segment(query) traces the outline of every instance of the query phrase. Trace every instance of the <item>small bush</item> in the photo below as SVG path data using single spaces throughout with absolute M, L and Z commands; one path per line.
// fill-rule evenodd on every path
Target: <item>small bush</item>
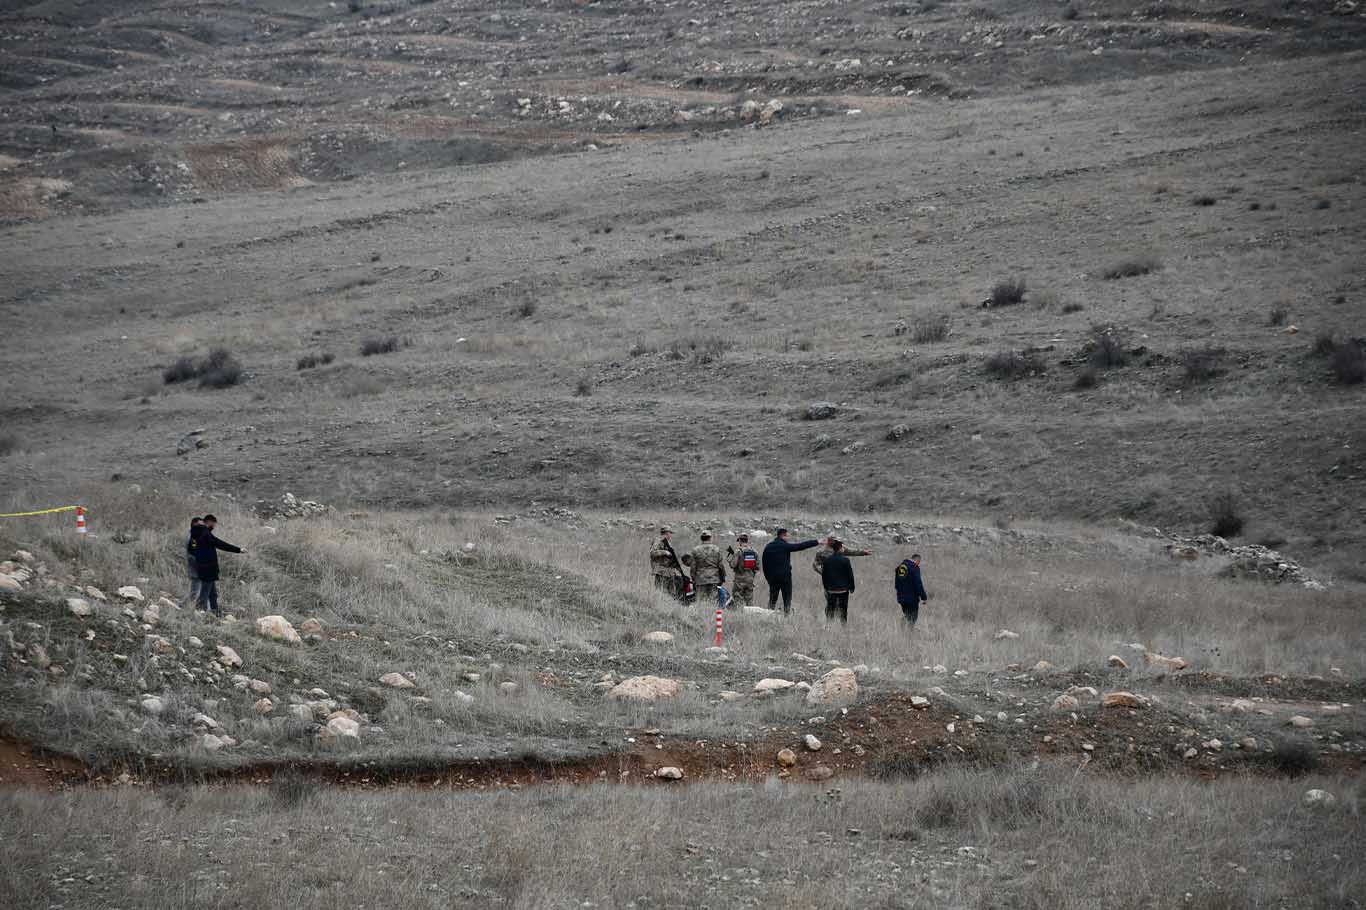
M 1276 772 L 1289 777 L 1298 777 L 1317 770 L 1319 764 L 1318 757 L 1313 748 L 1302 742 L 1295 740 L 1279 740 L 1273 746 L 1270 753 L 1256 753 L 1256 760 Z
M 528 319 L 534 316 L 538 307 L 537 301 L 527 296 L 518 305 L 515 312 L 518 317 L 522 319 Z
M 1315 204 L 1315 210 L 1325 210 L 1331 208 L 1332 202 L 1328 199 L 1318 199 Z
M 286 807 L 293 807 L 312 801 L 321 794 L 322 788 L 318 780 L 292 769 L 287 769 L 274 773 L 271 778 L 269 791 L 273 799 Z
M 163 381 L 168 384 L 180 383 L 198 378 L 200 387 L 211 388 L 223 388 L 238 384 L 245 373 L 240 364 L 226 348 L 213 348 L 204 359 L 197 360 L 187 357 L 180 358 L 163 371 Z
M 927 344 L 946 340 L 949 330 L 949 320 L 946 314 L 935 314 L 917 321 L 912 332 L 912 339 L 915 344 Z
M 399 349 L 401 345 L 400 339 L 396 336 L 390 336 L 386 338 L 369 338 L 362 341 L 360 348 L 360 355 L 365 357 L 393 353 Z
M 1217 201 L 1214 197 L 1208 196 L 1200 196 L 1192 198 L 1192 205 L 1199 207 L 1207 207 L 1214 206 Z
M 574 394 L 578 397 L 589 397 L 592 393 L 592 382 L 586 377 L 582 377 L 577 381 Z
M 15 434 L 11 432 L 0 433 L 0 458 L 19 451 L 21 445 L 20 438 Z
M 1222 371 L 1220 363 L 1225 352 L 1222 348 L 1207 347 L 1185 351 L 1183 357 L 1184 372 L 1187 379 L 1193 381 L 1202 381 L 1211 379 L 1219 375 Z
M 1285 324 L 1288 317 L 1288 313 L 1285 307 L 1277 305 L 1270 310 L 1268 316 L 1268 325 L 1275 327 Z
M 1144 275 L 1160 268 L 1160 262 L 1153 256 L 1138 256 L 1117 262 L 1103 269 L 1100 273 L 1100 277 L 1107 280 L 1113 280 Z
M 1027 351 L 1004 351 L 990 356 L 985 363 L 985 369 L 988 375 L 1002 379 L 1014 379 L 1041 373 L 1046 370 L 1046 364 L 1035 352 Z
M 1073 4 L 1069 4 L 1063 8 L 1061 15 L 1063 19 L 1069 21 L 1077 19 L 1079 17 L 1080 13 L 1079 9 Z
M 299 358 L 296 364 L 296 369 L 300 371 L 316 368 L 316 367 L 331 364 L 335 358 L 331 352 L 319 354 L 309 354 Z
M 1070 314 L 1081 311 L 1085 308 L 1082 304 L 1075 302 L 1070 302 L 1062 306 L 1061 311 L 1064 314 Z
M 1311 350 L 1314 355 L 1321 357 L 1329 357 L 1335 352 L 1337 345 L 1335 336 L 1330 332 L 1321 332 L 1316 336 Z
M 1224 491 L 1213 496 L 1208 503 L 1210 511 L 1210 533 L 1225 538 L 1234 537 L 1241 533 L 1245 522 L 1240 510 L 1236 495 L 1231 491 Z
M 1347 385 L 1361 384 L 1366 378 L 1366 343 L 1359 339 L 1349 339 L 1337 345 L 1330 358 L 1330 366 L 1338 382 Z
M 654 345 L 641 342 L 634 342 L 628 351 L 628 355 L 633 358 L 657 353 L 659 348 Z
M 987 305 L 993 308 L 1019 304 L 1023 301 L 1027 290 L 1027 286 L 1024 278 L 1016 278 L 997 283 L 993 288 Z
M 1099 379 L 1099 374 L 1097 370 L 1088 366 L 1081 371 L 1077 376 L 1074 382 L 1074 389 L 1087 389 L 1095 387 L 1098 383 Z
M 669 355 L 674 360 L 692 359 L 697 364 L 710 364 L 721 360 L 729 346 L 725 339 L 719 336 L 676 339 L 670 344 Z
M 1124 366 L 1128 361 L 1128 354 L 1125 348 L 1127 339 L 1120 330 L 1112 326 L 1099 325 L 1092 328 L 1091 336 L 1087 344 L 1088 359 L 1093 366 L 1099 368 L 1108 368 Z

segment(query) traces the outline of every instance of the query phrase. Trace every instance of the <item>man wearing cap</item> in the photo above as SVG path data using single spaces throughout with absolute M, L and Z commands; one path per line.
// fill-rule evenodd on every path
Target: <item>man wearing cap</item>
M 764 549 L 761 563 L 764 576 L 769 586 L 768 609 L 775 609 L 778 595 L 782 593 L 784 613 L 791 613 L 792 581 L 791 553 L 817 546 L 819 541 L 815 539 L 793 544 L 789 539 L 789 531 L 785 528 L 778 528 L 775 537 Z
M 759 557 L 756 551 L 751 548 L 748 534 L 743 533 L 737 536 L 735 546 L 727 548 L 727 562 L 733 573 L 733 583 L 732 592 L 735 599 L 742 607 L 752 604 L 756 576 L 759 566 Z
M 816 552 L 812 565 L 813 569 L 818 575 L 823 574 L 823 568 L 826 561 L 834 551 L 833 546 L 837 543 L 844 544 L 833 530 L 827 536 L 824 541 L 824 545 Z M 872 556 L 874 551 L 863 549 L 852 549 L 846 546 L 842 546 L 840 553 L 847 557 Z
M 703 530 L 700 536 L 701 542 L 691 551 L 689 560 L 695 592 L 695 603 L 706 604 L 717 601 L 719 596 L 719 587 L 726 579 L 725 562 L 721 551 L 712 541 L 712 530 Z
M 660 538 L 650 550 L 650 562 L 655 584 L 657 588 L 675 597 L 682 596 L 685 578 L 682 570 L 681 563 L 671 545 L 672 531 L 667 527 L 660 527 Z

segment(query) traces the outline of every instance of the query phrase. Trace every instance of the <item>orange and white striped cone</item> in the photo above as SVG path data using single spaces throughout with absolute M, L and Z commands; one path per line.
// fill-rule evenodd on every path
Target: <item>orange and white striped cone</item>
M 87 534 L 87 528 L 85 516 L 85 508 L 77 506 L 76 511 L 76 530 L 79 535 L 83 536 Z
M 716 610 L 715 621 L 715 646 L 719 647 L 723 645 L 723 610 L 719 605 Z

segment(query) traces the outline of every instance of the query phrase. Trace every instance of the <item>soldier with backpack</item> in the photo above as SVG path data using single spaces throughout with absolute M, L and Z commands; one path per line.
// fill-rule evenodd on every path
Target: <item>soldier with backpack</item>
M 736 545 L 727 549 L 727 562 L 733 573 L 733 597 L 742 606 L 748 606 L 752 604 L 756 577 L 760 564 L 759 554 L 750 545 L 748 534 L 743 533 L 737 536 Z
M 650 562 L 655 585 L 661 590 L 681 600 L 685 599 L 689 582 L 681 561 L 671 545 L 672 530 L 667 527 L 660 527 L 660 538 L 650 550 Z

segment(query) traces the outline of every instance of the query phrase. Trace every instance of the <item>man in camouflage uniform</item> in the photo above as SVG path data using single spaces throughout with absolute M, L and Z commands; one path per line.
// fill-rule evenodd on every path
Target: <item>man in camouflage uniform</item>
M 680 567 L 680 562 L 671 545 L 672 530 L 664 526 L 660 530 L 660 538 L 650 550 L 650 562 L 655 585 L 658 589 L 678 598 L 683 594 L 685 578 Z
M 689 555 L 689 564 L 691 568 L 695 592 L 695 603 L 707 606 L 717 602 L 719 586 L 726 580 L 725 560 L 719 547 L 712 543 L 712 531 L 704 530 L 701 534 L 701 543 L 694 548 Z
M 823 575 L 823 567 L 826 560 L 834 551 L 833 544 L 837 542 L 843 543 L 833 531 L 827 535 L 822 545 L 817 551 L 813 560 L 813 570 L 819 575 Z M 844 546 L 841 551 L 844 556 L 849 557 L 872 556 L 874 551 L 863 549 L 857 549 Z
M 733 584 L 732 593 L 737 603 L 742 606 L 752 605 L 756 574 L 758 569 L 758 553 L 752 549 L 747 534 L 739 534 L 736 540 L 736 546 L 727 548 L 727 562 L 733 573 Z M 753 567 L 745 566 L 745 555 L 748 551 L 753 557 Z

